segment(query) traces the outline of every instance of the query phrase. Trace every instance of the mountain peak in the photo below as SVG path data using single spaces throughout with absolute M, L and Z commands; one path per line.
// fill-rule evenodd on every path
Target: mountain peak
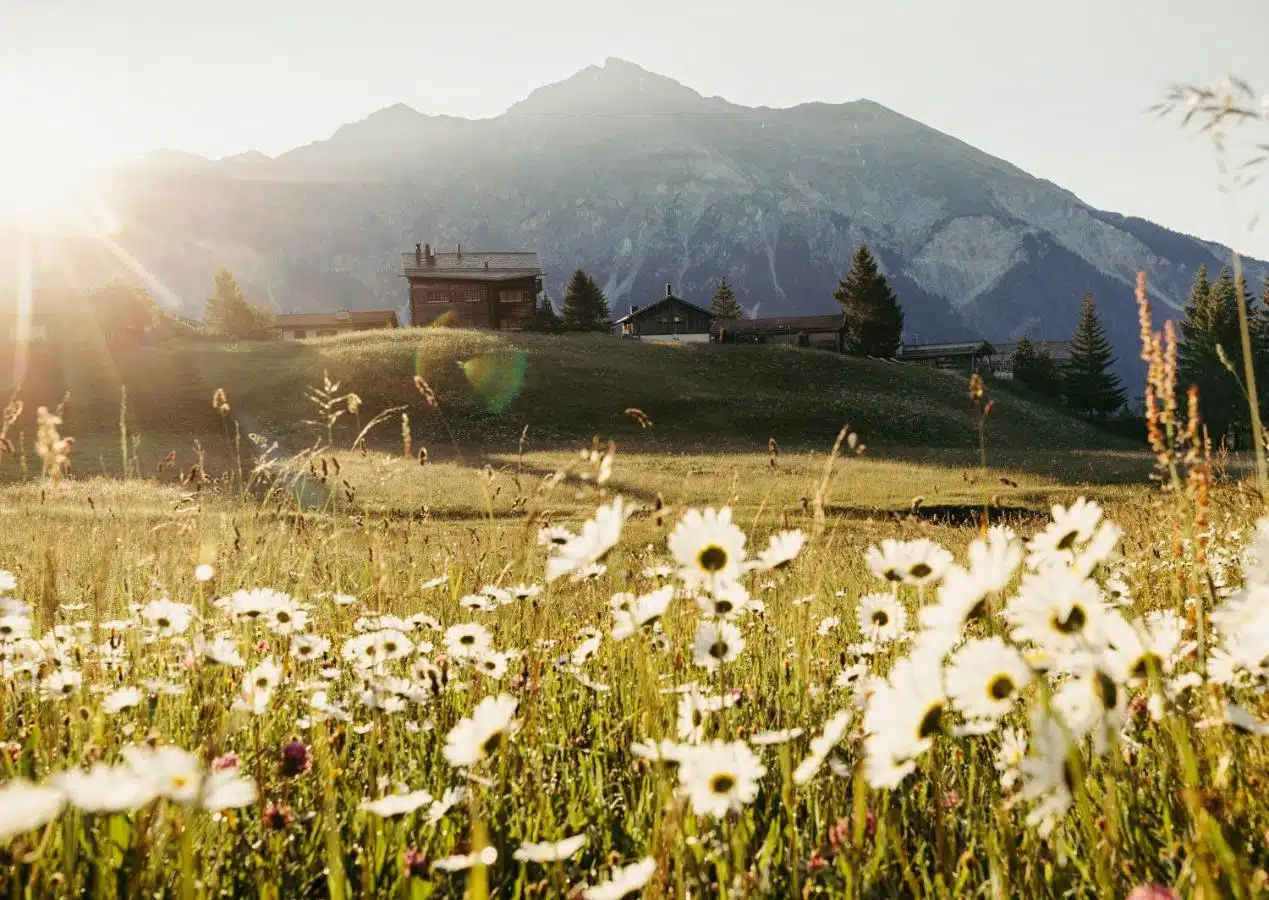
M 608 57 L 601 66 L 592 65 L 561 81 L 536 89 L 523 100 L 510 107 L 507 115 L 578 115 L 614 113 L 658 113 L 684 111 L 694 108 L 704 100 L 699 93 L 668 77 L 651 72 L 634 63 L 615 57 Z

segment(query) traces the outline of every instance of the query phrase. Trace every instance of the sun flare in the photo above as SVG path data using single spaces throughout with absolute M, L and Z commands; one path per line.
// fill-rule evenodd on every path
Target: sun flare
M 83 135 L 77 134 L 55 112 L 40 112 L 19 104 L 0 104 L 0 131 L 6 138 L 0 145 L 0 219 L 45 220 L 63 213 L 71 205 L 86 173 L 92 166 L 92 152 Z

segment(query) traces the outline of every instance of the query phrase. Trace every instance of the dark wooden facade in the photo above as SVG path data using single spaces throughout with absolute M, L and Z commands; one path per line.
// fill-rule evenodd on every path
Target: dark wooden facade
M 542 272 L 535 252 L 498 253 L 461 251 L 437 253 L 430 246 L 416 245 L 415 252 L 403 254 L 403 273 L 408 282 L 412 325 L 416 326 L 439 324 L 500 329 L 517 329 L 525 327 L 532 319 L 541 288 Z
M 757 319 L 742 319 L 716 323 L 710 340 L 725 343 L 779 343 L 842 352 L 845 348 L 846 318 L 841 313 L 824 315 L 773 317 Z
M 655 302 L 643 307 L 633 306 L 629 313 L 615 322 L 622 337 L 658 339 L 656 338 L 707 341 L 713 319 L 709 310 L 686 301 L 672 294 L 671 285 L 667 285 L 667 294 Z

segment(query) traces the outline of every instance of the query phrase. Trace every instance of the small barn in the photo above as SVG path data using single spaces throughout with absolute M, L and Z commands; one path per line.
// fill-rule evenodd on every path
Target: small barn
M 397 312 L 390 310 L 341 310 L 333 312 L 278 314 L 274 316 L 272 329 L 276 337 L 286 341 L 292 341 L 315 337 L 324 337 L 357 331 L 398 328 Z
M 901 362 L 918 364 L 935 368 L 962 371 L 968 373 L 986 373 L 991 371 L 994 348 L 989 342 L 979 340 L 962 342 L 902 345 L 898 358 Z
M 619 335 L 625 338 L 656 342 L 709 342 L 713 315 L 709 310 L 691 303 L 672 294 L 672 284 L 667 284 L 665 296 L 643 307 L 632 305 L 629 313 L 616 321 Z
M 724 343 L 744 343 L 759 344 L 768 343 L 785 344 L 843 352 L 845 347 L 846 319 L 843 313 L 823 315 L 776 317 L 722 321 L 715 323 L 711 340 Z
M 990 360 L 993 375 L 1005 379 L 1013 378 L 1013 358 L 1018 346 L 1018 342 L 993 343 L 993 353 Z M 1070 362 L 1070 341 L 1063 340 L 1057 341 L 1031 340 L 1031 344 L 1037 352 L 1046 352 L 1060 370 Z

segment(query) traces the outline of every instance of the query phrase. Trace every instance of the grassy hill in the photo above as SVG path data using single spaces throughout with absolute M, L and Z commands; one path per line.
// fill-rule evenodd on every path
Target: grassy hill
M 849 423 L 872 448 L 974 448 L 978 437 L 963 375 L 792 348 L 703 345 L 655 346 L 595 335 L 546 336 L 447 329 L 407 329 L 290 343 L 220 343 L 187 339 L 144 347 L 95 346 L 69 351 L 42 350 L 32 359 L 20 394 L 28 407 L 21 426 L 29 441 L 35 405 L 55 406 L 64 391 L 71 391 L 64 431 L 80 439 L 118 442 L 121 388 L 127 387 L 127 427 L 153 449 L 186 449 L 195 439 L 223 441 L 224 425 L 210 404 L 214 389 L 223 388 L 244 430 L 261 433 L 292 450 L 312 442 L 316 434 L 308 388 L 321 385 L 324 371 L 362 399 L 361 423 L 387 407 L 406 406 L 415 442 L 442 450 L 450 440 L 495 451 L 514 449 L 526 424 L 532 447 L 568 446 L 597 434 L 632 446 L 683 449 L 761 449 L 772 436 L 784 447 L 827 447 L 842 424 Z M 1098 429 L 995 384 L 988 439 L 994 448 L 1016 450 L 1104 449 L 1124 446 Z M 384 447 L 400 441 L 400 421 L 395 417 L 372 432 L 370 442 Z M 412 383 L 417 372 L 435 389 L 441 413 L 430 409 Z M 337 436 L 350 443 L 357 427 L 348 415 L 337 426 Z M 642 428 L 626 409 L 639 408 L 652 420 L 651 428 Z

